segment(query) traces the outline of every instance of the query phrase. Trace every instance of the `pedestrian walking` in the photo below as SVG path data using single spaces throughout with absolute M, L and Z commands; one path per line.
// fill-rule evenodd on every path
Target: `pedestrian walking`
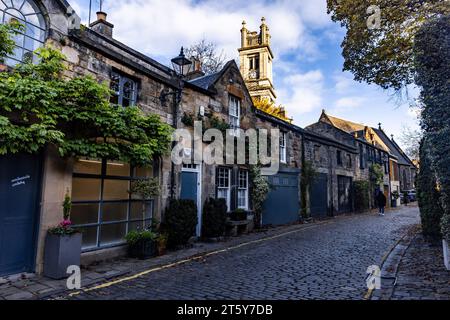
M 385 209 L 387 201 L 386 197 L 382 191 L 379 191 L 377 196 L 376 199 L 378 204 L 379 210 L 379 214 L 380 216 L 384 216 L 385 214 Z

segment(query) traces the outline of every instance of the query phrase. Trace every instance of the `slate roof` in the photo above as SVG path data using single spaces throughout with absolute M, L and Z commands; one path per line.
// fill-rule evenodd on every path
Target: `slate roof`
M 391 153 L 395 155 L 398 159 L 398 163 L 401 165 L 414 165 L 412 162 L 399 146 L 398 146 L 396 142 L 390 139 L 382 129 L 380 129 L 372 128 L 380 138 L 386 145 L 389 148 Z
M 222 72 L 218 72 L 213 74 L 204 76 L 190 81 L 188 82 L 194 85 L 203 89 L 208 90 L 211 86 L 215 84 L 215 83 L 220 77 Z

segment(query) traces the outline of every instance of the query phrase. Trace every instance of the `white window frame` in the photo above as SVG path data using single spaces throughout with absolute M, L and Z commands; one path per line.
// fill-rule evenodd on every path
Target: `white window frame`
M 232 95 L 229 95 L 229 121 L 231 132 L 233 136 L 238 136 L 240 128 L 241 103 L 240 99 Z
M 217 184 L 218 182 L 217 189 L 217 198 L 220 199 L 225 199 L 226 201 L 227 206 L 227 210 L 230 211 L 231 205 L 231 168 L 219 167 L 218 170 L 217 174 L 219 175 L 217 178 Z M 220 179 L 221 175 L 225 170 L 228 176 L 228 186 L 221 186 L 220 183 Z M 220 191 L 225 191 L 226 193 L 226 198 L 220 197 Z
M 249 175 L 248 171 L 244 170 L 239 170 L 238 175 L 238 192 L 237 197 L 238 205 L 238 209 L 248 210 L 249 208 Z M 244 194 L 244 200 L 245 204 L 243 206 L 239 204 L 241 199 L 240 195 L 242 191 Z M 245 186 L 242 185 L 241 182 L 245 181 Z M 241 176 L 241 174 L 245 174 L 245 177 Z
M 287 135 L 285 132 L 281 132 L 280 141 L 280 162 L 286 164 L 287 162 Z

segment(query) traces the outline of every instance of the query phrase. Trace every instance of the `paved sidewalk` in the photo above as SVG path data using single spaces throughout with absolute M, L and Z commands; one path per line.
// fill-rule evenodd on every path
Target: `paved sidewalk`
M 193 244 L 191 248 L 170 252 L 163 256 L 145 260 L 139 260 L 127 258 L 126 257 L 109 261 L 105 261 L 100 263 L 82 268 L 82 287 L 84 288 L 120 277 L 135 274 L 148 269 L 175 263 L 181 261 L 238 245 L 246 243 L 276 236 L 309 227 L 313 225 L 325 224 L 336 219 L 332 219 L 308 224 L 299 224 L 274 228 L 237 237 L 227 239 L 223 242 L 209 243 L 200 242 Z M 67 291 L 66 280 L 54 280 L 32 274 L 22 274 L 0 279 L 0 300 L 44 299 L 50 296 L 54 296 Z
M 421 233 L 420 227 L 412 230 L 399 241 L 390 253 L 385 262 L 382 269 L 382 286 L 381 290 L 376 290 L 372 295 L 372 300 L 450 300 L 450 271 L 447 271 L 444 267 L 442 246 L 438 243 L 431 244 L 425 240 Z
M 400 264 L 397 279 L 397 284 L 394 289 L 391 299 L 394 300 L 450 300 L 450 271 L 445 270 L 443 255 L 442 245 L 433 245 L 426 242 L 422 235 L 418 234 L 412 241 L 403 258 Z

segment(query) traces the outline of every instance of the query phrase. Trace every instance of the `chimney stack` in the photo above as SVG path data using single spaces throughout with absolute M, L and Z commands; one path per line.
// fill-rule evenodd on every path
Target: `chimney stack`
M 195 58 L 194 58 L 189 59 L 193 62 L 193 70 L 187 75 L 187 79 L 189 80 L 193 80 L 204 76 L 205 74 L 202 70 L 202 65 L 200 60 Z
M 114 25 L 106 21 L 107 15 L 104 11 L 100 11 L 96 13 L 97 15 L 97 20 L 90 24 L 90 28 L 94 31 L 107 37 L 112 38 Z

